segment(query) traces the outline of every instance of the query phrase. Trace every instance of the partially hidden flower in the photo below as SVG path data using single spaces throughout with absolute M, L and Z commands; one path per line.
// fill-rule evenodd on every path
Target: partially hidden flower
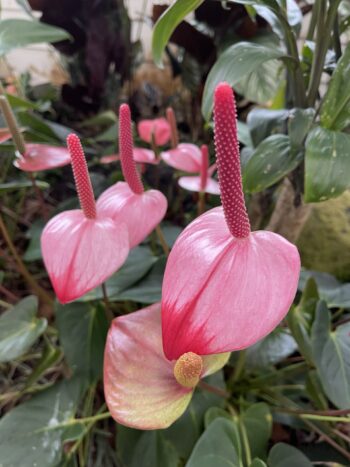
M 81 209 L 66 211 L 59 214 L 50 220 L 44 229 L 41 238 L 41 247 L 45 266 L 58 299 L 62 303 L 71 302 L 101 284 L 122 266 L 129 253 L 128 227 L 122 222 L 111 219 L 106 213 L 101 213 L 96 205 L 84 153 L 79 138 L 72 133 L 67 139 L 68 146 L 71 157 L 72 167 Z
M 134 247 L 143 241 L 162 220 L 167 210 L 167 201 L 164 195 L 160 191 L 152 189 L 145 191 L 133 157 L 133 144 L 130 109 L 127 104 L 123 104 L 120 108 L 119 119 L 119 127 L 120 155 L 123 174 L 126 181 L 117 183 L 105 191 L 100 197 L 97 203 L 98 210 L 114 219 L 126 224 L 129 232 L 130 248 Z
M 157 146 L 162 146 L 168 143 L 171 137 L 171 133 L 170 126 L 166 118 L 157 118 L 155 119 L 150 119 L 142 120 L 138 123 L 137 127 L 140 138 L 144 141 L 150 144 L 154 144 Z
M 8 128 L 0 128 L 0 143 L 3 143 L 11 139 L 12 136 Z
M 43 144 L 25 143 L 18 126 L 18 124 L 10 106 L 5 96 L 0 96 L 0 105 L 4 115 L 15 145 L 17 149 L 14 165 L 21 170 L 28 172 L 34 172 L 61 167 L 70 164 L 70 155 L 67 148 Z
M 133 147 L 133 158 L 137 163 L 142 164 L 150 164 L 155 165 L 159 164 L 159 160 L 156 156 L 153 150 L 145 148 L 137 147 Z M 114 154 L 112 155 L 108 155 L 101 157 L 100 162 L 103 164 L 109 164 L 120 160 L 120 154 Z
M 104 389 L 106 402 L 113 418 L 119 423 L 135 428 L 146 430 L 167 428 L 186 410 L 196 386 L 202 378 L 215 372 L 224 366 L 228 359 L 229 354 L 202 357 L 191 353 L 185 354 L 176 362 L 169 361 L 164 355 L 162 341 L 160 304 L 155 304 L 146 308 L 130 314 L 119 317 L 113 320 L 108 335 L 105 349 L 104 366 Z
M 200 176 L 184 176 L 179 178 L 178 182 L 181 187 L 187 190 L 191 191 L 211 194 L 216 195 L 220 195 L 220 190 L 218 182 L 210 176 L 208 148 L 205 144 L 201 148 L 202 161 L 200 169 Z
M 236 109 L 232 90 L 228 84 L 222 83 L 216 88 L 214 106 L 215 140 L 222 207 L 212 209 L 198 218 L 187 227 L 178 238 L 169 256 L 164 276 L 162 292 L 162 326 L 164 353 L 169 360 L 174 360 L 189 352 L 205 355 L 237 350 L 250 346 L 268 334 L 277 326 L 287 313 L 296 293 L 300 269 L 300 258 L 296 247 L 279 235 L 268 231 L 251 232 L 243 195 L 236 122 Z

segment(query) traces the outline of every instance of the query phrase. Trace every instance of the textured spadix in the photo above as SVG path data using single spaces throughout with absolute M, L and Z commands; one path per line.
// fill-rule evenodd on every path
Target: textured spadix
M 127 225 L 129 233 L 130 248 L 132 248 L 144 240 L 159 223 L 163 218 L 167 209 L 167 201 L 164 195 L 158 190 L 152 190 L 144 191 L 140 177 L 137 171 L 135 161 L 133 157 L 133 142 L 132 138 L 130 108 L 124 103 L 120 109 L 119 121 L 120 129 L 120 154 L 122 165 L 123 174 L 126 182 L 119 182 L 105 191 L 100 197 L 97 203 L 98 211 L 114 219 Z
M 296 247 L 280 236 L 271 232 L 263 231 L 251 232 L 243 197 L 236 126 L 236 113 L 233 92 L 227 84 L 223 83 L 216 88 L 214 111 L 216 149 L 221 196 L 223 207 L 213 209 L 198 218 L 185 229 L 176 242 L 168 259 L 162 288 L 162 323 L 164 353 L 170 361 L 190 351 L 200 355 L 231 351 L 245 348 L 255 343 L 273 330 L 287 313 L 296 292 L 300 269 L 300 259 Z
M 83 209 L 62 212 L 50 220 L 44 229 L 41 238 L 41 245 L 44 262 L 58 299 L 62 303 L 73 301 L 102 283 L 118 269 L 125 261 L 129 251 L 128 233 L 126 225 L 120 222 L 116 222 L 104 214 L 99 213 L 96 207 L 86 163 L 79 139 L 74 135 L 70 135 L 67 140 L 71 155 L 73 171 L 81 207 Z
M 109 409 L 114 419 L 121 424 L 144 430 L 166 428 L 170 425 L 184 412 L 192 397 L 193 389 L 181 386 L 176 380 L 174 374 L 174 367 L 176 362 L 171 362 L 165 358 L 162 346 L 160 304 L 155 304 L 149 307 L 118 318 L 113 321 L 108 334 L 105 350 L 104 365 L 104 386 L 105 398 Z M 201 377 L 211 374 L 223 367 L 230 354 L 222 354 L 203 358 L 203 369 Z
M 152 143 L 152 138 L 157 146 L 162 146 L 168 143 L 170 139 L 171 135 L 171 130 L 170 126 L 168 122 L 165 118 L 159 118 L 155 119 L 143 120 L 138 123 L 138 131 L 140 138 L 144 141 L 148 143 Z

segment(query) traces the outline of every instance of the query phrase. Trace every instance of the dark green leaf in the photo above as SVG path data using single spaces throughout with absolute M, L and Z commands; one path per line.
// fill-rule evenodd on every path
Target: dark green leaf
M 126 467 L 178 467 L 179 461 L 179 455 L 171 443 L 165 439 L 162 432 L 158 431 L 151 431 L 149 432 L 144 432 L 133 447 L 133 452 L 131 461 Z
M 39 220 L 34 222 L 26 233 L 26 237 L 30 239 L 29 244 L 24 254 L 23 259 L 29 262 L 38 260 L 42 258 L 41 249 L 41 244 L 40 242 L 41 234 L 45 224 L 43 220 Z
M 350 135 L 344 133 L 332 131 L 321 127 L 317 127 L 312 130 L 307 139 L 306 143 L 305 166 L 305 202 L 312 202 L 323 201 L 327 199 L 337 197 L 350 186 L 350 180 L 348 175 L 350 172 L 350 159 L 349 155 L 350 139 Z
M 342 56 L 339 61 L 330 81 L 321 109 L 320 116 L 321 125 L 326 128 L 332 130 L 342 130 L 350 125 L 350 82 L 349 78 L 350 74 L 350 43 L 346 48 Z
M 267 448 L 269 439 L 272 433 L 272 416 L 269 408 L 267 404 L 262 402 L 251 405 L 241 416 L 241 422 L 244 426 L 247 434 L 251 454 L 252 458 L 257 457 L 265 459 L 267 455 Z
M 28 128 L 34 132 L 38 137 L 43 139 L 44 142 L 57 144 L 60 140 L 50 126 L 45 120 L 31 112 L 21 110 L 17 112 L 17 116 L 20 124 Z
M 249 467 L 267 467 L 267 463 L 266 465 L 265 462 L 260 459 L 254 459 L 252 463 L 251 463 Z
M 289 135 L 292 147 L 300 148 L 304 143 L 304 141 L 310 130 L 312 125 L 315 114 L 315 110 L 311 108 L 305 109 L 300 109 L 296 108 L 289 111 L 288 124 L 288 135 Z
M 240 461 L 239 457 L 240 443 L 238 431 L 236 424 L 232 421 L 227 420 L 223 418 L 218 418 L 210 424 L 198 441 L 185 467 L 240 467 Z
M 20 180 L 18 181 L 14 181 L 6 183 L 1 183 L 0 186 L 0 192 L 14 191 L 17 190 L 25 188 L 29 188 L 33 187 L 33 185 L 31 181 L 24 181 Z M 41 189 L 46 189 L 50 186 L 47 182 L 41 181 L 36 180 L 36 186 Z
M 30 376 L 26 382 L 25 388 L 29 387 L 39 380 L 39 379 L 47 370 L 53 366 L 60 360 L 62 356 L 62 352 L 60 348 L 55 347 L 50 343 L 46 341 L 46 346 L 42 355 L 39 361 L 34 368 Z
M 237 125 L 238 139 L 240 142 L 246 146 L 251 147 L 253 146 L 252 138 L 251 137 L 250 130 L 247 124 L 239 120 L 237 120 Z
M 56 312 L 56 320 L 60 342 L 63 348 L 66 359 L 75 374 L 87 385 L 98 380 L 102 376 L 104 346 L 108 328 L 108 324 L 102 306 L 91 306 L 81 303 L 73 303 L 64 306 L 58 304 Z
M 219 418 L 223 418 L 227 419 L 232 420 L 232 416 L 226 411 L 223 409 L 219 407 L 210 407 L 205 414 L 205 420 L 204 418 L 205 428 L 207 428 L 215 419 Z
M 36 317 L 38 306 L 38 302 L 37 298 L 33 296 L 29 296 L 21 301 L 11 309 L 7 311 L 0 316 L 0 362 L 7 362 L 15 359 L 26 353 L 26 352 L 43 333 L 47 326 L 47 321 L 43 318 L 40 319 Z
M 176 0 L 162 15 L 158 20 L 153 30 L 152 44 L 153 58 L 158 67 L 162 65 L 162 56 L 165 48 L 173 32 L 186 16 L 197 8 L 205 0 Z
M 10 105 L 13 109 L 35 109 L 39 106 L 37 104 L 26 99 L 17 96 L 12 94 L 6 94 L 6 96 Z
M 250 111 L 247 118 L 247 122 L 253 142 L 254 146 L 257 146 L 268 137 L 275 134 L 281 134 L 286 133 L 287 127 L 287 121 L 290 114 L 289 110 L 284 109 L 280 110 L 273 110 L 267 109 L 255 108 Z
M 301 153 L 291 149 L 290 140 L 288 136 L 284 135 L 274 135 L 265 139 L 255 150 L 243 168 L 243 186 L 245 191 L 252 193 L 259 192 L 271 186 L 280 180 L 297 166 L 301 159 Z
M 307 281 L 308 277 L 313 277 L 316 282 L 318 287 L 318 291 L 321 299 L 325 301 L 329 307 L 335 307 L 350 308 L 350 283 L 342 283 L 333 276 L 329 274 L 320 272 L 312 271 L 307 271 L 303 270 L 300 275 L 299 288 L 303 290 Z
M 325 303 L 320 301 L 316 311 L 316 317 L 312 329 L 312 344 L 313 358 L 317 368 L 325 393 L 334 405 L 340 409 L 346 409 L 350 408 L 350 341 L 349 337 L 350 331 L 350 322 L 337 327 L 335 331 L 331 331 L 331 316 Z
M 263 66 L 267 61 L 284 57 L 284 52 L 276 47 L 274 48 L 247 42 L 239 42 L 226 49 L 221 55 L 209 73 L 205 86 L 202 104 L 202 113 L 206 120 L 209 120 L 212 110 L 214 90 L 221 81 L 227 81 L 230 85 L 235 86 L 244 79 L 249 79 L 249 76 Z
M 294 447 L 283 443 L 277 443 L 271 450 L 268 457 L 268 463 L 267 461 L 269 467 L 312 467 L 311 463 L 303 453 Z
M 64 40 L 69 39 L 70 35 L 64 30 L 60 28 L 51 26 L 38 21 L 32 21 L 21 19 L 8 19 L 0 21 L 0 55 L 6 54 L 13 49 L 29 45 L 30 44 L 48 42 L 52 43 Z

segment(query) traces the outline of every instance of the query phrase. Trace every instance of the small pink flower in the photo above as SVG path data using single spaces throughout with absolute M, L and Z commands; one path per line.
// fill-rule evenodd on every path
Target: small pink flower
M 96 206 L 85 157 L 79 139 L 76 135 L 70 134 L 67 139 L 75 181 L 82 210 L 74 210 L 62 212 L 50 220 L 44 229 L 41 238 L 41 245 L 44 262 L 57 297 L 61 303 L 67 303 L 80 297 L 102 283 L 122 266 L 129 253 L 129 244 L 127 226 L 123 223 L 112 220 L 108 215 L 100 212 Z
M 190 191 L 205 193 L 216 195 L 220 195 L 220 190 L 219 185 L 217 181 L 210 177 L 209 166 L 208 146 L 204 145 L 201 148 L 202 160 L 200 170 L 200 176 L 195 176 L 187 177 L 189 176 L 180 177 L 178 181 L 179 185 L 183 188 Z
M 168 143 L 171 135 L 170 126 L 168 122 L 165 118 L 159 118 L 155 119 L 144 120 L 140 121 L 137 126 L 139 135 L 142 140 L 150 144 L 152 143 L 152 137 L 156 146 L 162 146 Z
M 26 150 L 23 154 L 19 154 L 14 163 L 16 167 L 24 171 L 31 172 L 53 169 L 67 165 L 71 162 L 70 154 L 67 148 L 54 146 L 43 144 L 33 144 L 29 143 L 24 145 Z
M 154 151 L 145 148 L 141 148 L 135 147 L 133 150 L 133 158 L 137 163 L 142 164 L 150 164 L 155 165 L 159 164 L 159 159 L 156 158 Z M 103 164 L 108 164 L 120 160 L 119 154 L 112 155 L 108 155 L 104 156 L 99 161 Z
M 178 238 L 169 256 L 164 276 L 162 294 L 162 326 L 164 353 L 169 360 L 177 359 L 188 352 L 205 355 L 243 349 L 253 344 L 271 332 L 286 315 L 295 296 L 300 270 L 300 259 L 296 247 L 277 234 L 266 231 L 251 232 L 243 195 L 236 122 L 236 109 L 232 90 L 228 84 L 222 83 L 216 88 L 214 105 L 215 139 L 219 179 L 223 207 L 213 209 L 198 218 L 188 226 Z
M 167 428 L 184 412 L 190 401 L 195 388 L 200 379 L 217 371 L 224 366 L 230 354 L 225 354 L 201 357 L 190 353 L 183 356 L 177 363 L 167 360 L 164 354 L 162 345 L 160 304 L 155 304 L 142 310 L 114 319 L 109 330 L 105 349 L 104 366 L 104 389 L 106 402 L 113 418 L 119 423 L 135 428 L 146 430 Z
M 140 177 L 137 171 L 135 161 L 133 157 L 133 141 L 132 134 L 130 110 L 127 104 L 123 104 L 120 108 L 119 120 L 120 130 L 120 155 L 123 174 L 126 182 L 119 182 L 105 191 L 100 197 L 97 203 L 98 210 L 114 219 L 127 225 L 129 233 L 130 247 L 131 249 L 143 241 L 161 221 L 165 215 L 167 208 L 167 201 L 164 195 L 158 190 L 149 190 L 145 191 Z

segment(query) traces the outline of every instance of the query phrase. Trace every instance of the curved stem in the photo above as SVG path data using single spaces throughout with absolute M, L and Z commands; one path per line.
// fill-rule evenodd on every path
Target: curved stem
M 17 150 L 21 155 L 25 156 L 26 149 L 25 146 L 25 142 L 23 137 L 21 133 L 15 116 L 7 99 L 4 95 L 0 95 L 0 106 L 5 118 L 8 127 L 12 136 L 12 138 Z
M 201 191 L 204 192 L 207 184 L 208 176 L 209 161 L 208 146 L 206 145 L 202 145 L 201 147 L 202 161 L 200 175 L 201 182 L 200 185 Z

